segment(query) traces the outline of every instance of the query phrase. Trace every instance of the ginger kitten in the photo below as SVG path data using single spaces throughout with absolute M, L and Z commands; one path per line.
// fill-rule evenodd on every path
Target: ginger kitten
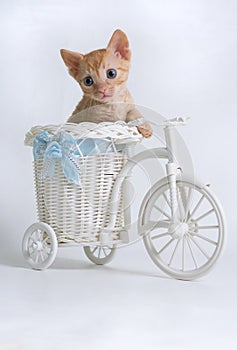
M 118 120 L 128 122 L 142 117 L 139 111 L 135 108 L 133 99 L 125 84 L 128 78 L 131 54 L 127 37 L 121 30 L 116 30 L 113 34 L 106 49 L 102 49 L 96 50 L 84 55 L 79 53 L 63 49 L 60 50 L 61 55 L 69 71 L 69 73 L 79 84 L 83 92 L 83 97 L 76 107 L 68 121 L 72 123 L 78 123 L 86 121 L 97 123 L 107 121 L 114 122 Z M 141 125 L 137 126 L 138 130 L 145 137 L 150 137 L 152 134 L 151 126 L 146 121 Z

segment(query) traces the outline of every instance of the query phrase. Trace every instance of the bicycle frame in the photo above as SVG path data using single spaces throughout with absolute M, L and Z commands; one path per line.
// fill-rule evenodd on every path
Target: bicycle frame
M 171 125 L 164 126 L 164 128 L 166 147 L 161 147 L 143 151 L 129 159 L 123 168 L 120 173 L 116 178 L 112 191 L 110 211 L 110 216 L 108 225 L 102 229 L 100 236 L 100 243 L 105 244 L 111 242 L 109 237 L 109 233 L 113 231 L 115 226 L 116 219 L 116 215 L 118 208 L 118 199 L 122 184 L 126 187 L 128 184 L 130 175 L 133 168 L 140 162 L 147 159 L 167 159 L 166 172 L 169 184 L 170 190 L 171 216 L 171 226 L 175 227 L 177 220 L 177 199 L 176 180 L 178 169 L 180 168 L 175 160 L 174 154 L 175 148 L 175 126 Z M 130 227 L 130 207 L 128 207 L 124 210 L 126 226 Z M 123 236 L 122 241 L 127 242 L 127 234 L 129 228 L 120 236 Z M 128 191 L 124 191 L 125 196 L 124 201 L 127 202 L 126 196 Z

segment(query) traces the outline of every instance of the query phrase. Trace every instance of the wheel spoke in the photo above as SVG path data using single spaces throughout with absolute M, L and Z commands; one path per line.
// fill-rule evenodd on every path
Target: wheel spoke
M 31 240 L 34 244 L 36 242 L 35 239 L 34 240 L 32 236 L 29 237 L 29 242 Z
M 164 191 L 163 196 L 165 199 L 165 200 L 170 208 L 171 208 L 171 205 Z
M 47 244 L 48 239 L 50 241 L 48 236 L 43 239 L 42 244 Z
M 195 221 L 198 221 L 209 215 L 214 212 L 214 209 L 212 209 L 208 211 L 197 218 L 196 217 Z
M 153 240 L 166 236 L 167 236 L 171 235 L 167 232 L 164 233 L 155 235 L 156 236 L 151 237 L 152 241 Z
M 208 226 L 199 226 L 198 229 L 217 229 L 220 227 L 217 225 L 212 225 Z
M 91 252 L 93 255 L 95 253 L 98 248 L 98 246 L 96 246 Z
M 173 238 L 165 244 L 157 253 L 159 255 L 174 241 L 174 238 Z
M 184 205 L 183 203 L 181 194 L 180 189 L 181 188 L 177 187 L 177 197 L 179 212 L 181 221 L 182 220 L 186 219 L 185 218 L 185 212 Z
M 98 258 L 100 258 L 102 249 L 100 246 L 99 251 Z
M 185 236 L 183 236 L 182 241 L 182 271 L 184 271 L 185 259 Z
M 156 205 L 154 205 L 154 208 L 157 210 L 169 219 L 171 219 L 169 215 L 163 210 Z
M 50 255 L 50 251 L 47 249 L 45 249 L 42 251 L 44 255 L 46 258 Z
M 187 199 L 185 190 L 184 186 L 182 186 L 178 184 L 177 183 L 177 187 L 179 190 L 183 204 L 184 210 L 186 207 Z
M 186 222 L 190 213 L 190 205 L 192 190 L 193 190 L 192 187 L 189 187 L 188 194 L 186 201 L 185 216 L 185 218 Z
M 190 241 L 188 236 L 185 238 L 187 238 L 187 242 L 191 255 L 196 268 L 197 270 L 198 266 L 198 265 L 194 256 Z
M 210 243 L 211 244 L 215 245 L 216 247 L 218 243 L 218 242 L 215 241 L 208 238 L 197 233 L 193 233 L 193 235 L 199 237 L 199 238 L 204 240 Z
M 189 217 L 189 219 L 193 217 L 194 214 L 197 210 L 204 199 L 205 197 L 203 194 L 202 196 L 199 200 L 194 209 L 191 213 Z
M 34 260 L 35 260 L 36 251 L 34 250 L 30 251 L 29 250 L 29 255 L 33 261 Z
M 34 244 L 28 244 L 28 249 L 32 249 L 32 251 L 35 251 L 36 249 L 37 248 L 32 245 Z M 34 241 L 33 243 L 35 243 Z
M 33 261 L 34 259 L 34 253 L 36 252 L 32 251 L 33 252 L 28 251 L 29 255 L 29 256 Z
M 190 236 L 190 238 L 192 241 L 202 253 L 208 260 L 210 259 L 209 255 L 204 251 L 202 247 L 200 247 L 200 246 L 193 237 Z
M 45 259 L 42 251 L 40 251 L 40 256 L 43 263 L 44 260 Z
M 35 243 L 38 239 L 37 235 L 37 231 L 34 231 L 31 236 L 33 239 Z
M 104 253 L 105 257 L 107 257 L 107 253 L 105 248 L 103 247 L 102 249 Z
M 42 241 L 43 232 L 39 229 L 37 231 L 37 239 L 41 241 Z
M 178 247 L 181 240 L 179 239 L 178 239 L 173 252 L 169 261 L 168 266 L 170 266 L 173 260 L 173 259 Z
M 37 251 L 36 250 L 36 255 L 35 262 L 38 263 L 39 259 L 39 255 Z
M 34 252 L 34 248 L 32 246 L 28 246 L 28 250 L 30 255 Z

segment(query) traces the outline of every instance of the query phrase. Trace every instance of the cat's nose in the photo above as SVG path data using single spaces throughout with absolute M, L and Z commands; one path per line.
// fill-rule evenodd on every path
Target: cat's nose
M 106 88 L 102 88 L 98 90 L 100 92 L 98 93 L 104 94 L 106 92 Z
M 105 86 L 101 86 L 98 88 L 98 92 L 104 94 L 106 91 L 106 87 Z

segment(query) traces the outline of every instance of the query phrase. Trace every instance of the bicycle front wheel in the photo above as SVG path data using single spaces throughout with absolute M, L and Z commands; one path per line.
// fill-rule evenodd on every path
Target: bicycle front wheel
M 178 213 L 179 220 L 174 231 L 170 230 L 171 216 L 171 209 L 169 183 L 165 181 L 159 186 L 154 186 L 152 192 L 144 201 L 141 208 L 140 225 L 144 225 L 150 222 L 161 222 L 160 227 L 156 227 L 144 235 L 143 240 L 148 253 L 155 264 L 162 270 L 169 275 L 175 278 L 185 280 L 189 280 L 200 277 L 208 272 L 214 266 L 222 251 L 224 243 L 224 234 L 225 230 L 224 217 L 221 207 L 213 194 L 208 187 L 202 187 L 189 181 L 181 180 L 177 180 L 177 187 Z

